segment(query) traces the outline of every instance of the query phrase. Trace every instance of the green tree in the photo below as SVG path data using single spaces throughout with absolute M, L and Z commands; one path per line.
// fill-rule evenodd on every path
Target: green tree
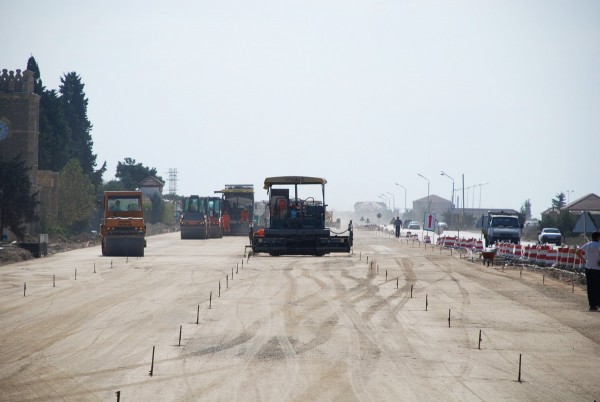
M 59 171 L 63 168 L 70 158 L 71 150 L 71 131 L 67 124 L 62 104 L 56 91 L 54 90 L 47 90 L 43 85 L 39 67 L 33 55 L 27 62 L 27 69 L 34 73 L 34 92 L 40 96 L 39 127 L 39 169 L 44 170 Z
M 65 74 L 61 79 L 60 94 L 53 90 L 48 90 L 43 86 L 39 66 L 33 56 L 28 59 L 27 68 L 35 74 L 34 92 L 40 96 L 39 149 L 39 169 L 60 172 L 70 159 L 75 158 L 79 160 L 85 174 L 89 177 L 97 189 L 102 184 L 102 176 L 106 171 L 106 161 L 99 170 L 94 170 L 96 163 L 96 156 L 92 151 L 93 144 L 91 133 L 92 125 L 87 116 L 87 109 L 88 101 L 84 92 L 84 85 L 78 75 L 73 72 Z
M 157 172 L 156 168 L 150 168 L 145 166 L 140 163 L 136 163 L 136 160 L 126 156 L 123 163 L 118 161 L 115 177 L 121 181 L 126 190 L 135 190 L 138 186 L 140 182 L 149 176 L 156 176 Z M 157 176 L 161 181 L 163 181 L 161 177 Z
M 91 178 L 93 175 L 96 164 L 96 155 L 92 153 L 93 143 L 91 133 L 92 125 L 87 116 L 87 112 L 88 100 L 85 95 L 84 90 L 84 86 L 79 75 L 74 72 L 71 72 L 64 75 L 61 79 L 60 91 L 61 95 L 60 99 L 64 109 L 67 123 L 71 131 L 71 136 L 73 157 L 77 157 L 85 174 Z
M 527 199 L 523 204 L 520 209 L 517 215 L 518 215 L 521 226 L 524 225 L 525 221 L 530 219 L 531 217 L 531 203 L 529 199 Z
M 162 222 L 164 221 L 164 217 L 165 207 L 164 202 L 159 194 L 155 194 L 151 199 L 151 206 L 145 212 L 145 214 L 148 218 L 149 223 L 153 223 L 151 224 Z
M 564 193 L 562 192 L 557 194 L 556 193 L 555 199 L 552 199 L 552 207 L 556 209 L 559 209 L 566 205 L 565 199 L 566 197 Z
M 102 193 L 105 191 L 122 191 L 126 190 L 126 189 L 122 182 L 118 180 L 112 180 L 103 184 L 99 189 L 98 193 Z
M 77 159 L 71 159 L 60 173 L 58 187 L 59 201 L 58 220 L 61 226 L 71 233 L 76 233 L 87 229 L 96 209 L 95 200 L 95 192 L 94 187 L 88 176 L 84 174 L 83 170 Z
M 6 226 L 19 238 L 23 238 L 25 234 L 25 229 L 23 223 L 37 220 L 36 210 L 37 204 L 37 193 L 31 194 L 31 184 L 25 164 L 21 158 L 17 157 L 9 161 L 4 161 L 0 160 L 0 235 Z
M 44 91 L 40 100 L 40 125 L 39 148 L 39 168 L 43 170 L 49 170 L 59 172 L 73 156 L 71 140 L 71 130 L 66 121 L 65 113 L 57 93 L 53 90 L 49 91 Z

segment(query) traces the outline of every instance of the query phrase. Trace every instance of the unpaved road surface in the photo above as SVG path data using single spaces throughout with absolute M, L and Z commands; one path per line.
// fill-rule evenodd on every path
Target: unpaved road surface
M 246 237 L 181 241 L 178 232 L 150 237 L 144 258 L 101 257 L 99 247 L 71 251 L 45 258 L 0 267 L 0 401 L 114 401 L 118 390 L 122 401 L 208 400 L 213 401 L 319 401 L 512 400 L 567 401 L 600 399 L 600 313 L 588 313 L 585 289 L 546 277 L 537 272 L 487 267 L 461 259 L 446 250 L 432 249 L 374 233 L 356 231 L 354 253 L 316 257 L 243 257 Z M 153 376 L 149 376 L 153 346 L 155 350 Z M 519 382 L 519 355 L 523 357 Z

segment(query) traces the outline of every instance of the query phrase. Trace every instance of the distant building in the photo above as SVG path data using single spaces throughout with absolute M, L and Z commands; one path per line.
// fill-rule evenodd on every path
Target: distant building
M 589 212 L 593 215 L 600 215 L 600 198 L 597 194 L 590 193 L 564 206 L 559 210 L 563 211 L 567 211 L 572 213 L 576 213 L 585 211 Z
M 413 201 L 413 211 L 417 217 L 423 216 L 425 212 L 434 213 L 437 215 L 441 215 L 451 209 L 452 205 L 451 201 L 438 196 L 433 194 L 428 197 L 421 198 Z
M 158 195 L 158 196 L 162 198 L 162 193 L 165 183 L 160 180 L 154 176 L 149 176 L 139 183 L 140 192 L 142 191 L 143 196 L 151 199 Z

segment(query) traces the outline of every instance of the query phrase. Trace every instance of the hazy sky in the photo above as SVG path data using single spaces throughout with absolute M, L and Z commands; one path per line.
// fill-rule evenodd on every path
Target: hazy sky
M 267 198 L 261 184 L 266 176 L 303 175 L 327 178 L 327 202 L 335 210 L 351 210 L 356 201 L 381 201 L 380 193 L 393 193 L 396 206 L 404 209 L 404 189 L 394 183 L 407 187 L 408 209 L 416 198 L 427 197 L 427 182 L 418 173 L 430 180 L 430 193 L 450 199 L 453 181 L 439 173 L 443 170 L 455 180 L 455 187 L 469 186 L 490 183 L 468 191 L 468 206 L 482 207 L 518 209 L 529 198 L 535 215 L 549 207 L 556 194 L 564 191 L 572 201 L 588 193 L 600 194 L 598 133 L 600 128 L 600 1 L 494 1 L 352 0 L 284 1 L 105 1 L 99 2 L 34 0 L 3 2 L 2 9 L 0 68 L 24 69 L 31 54 L 37 59 L 45 87 L 58 90 L 63 74 L 74 71 L 81 76 L 89 102 L 88 111 L 98 166 L 108 161 L 106 180 L 113 179 L 117 162 L 128 156 L 156 170 L 166 180 L 169 167 L 179 170 L 178 194 L 209 194 L 229 183 L 255 184 L 257 200 Z

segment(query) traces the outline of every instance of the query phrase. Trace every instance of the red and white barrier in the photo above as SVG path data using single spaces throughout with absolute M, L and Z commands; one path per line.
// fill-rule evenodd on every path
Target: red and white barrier
M 481 240 L 477 240 L 476 243 L 475 248 L 476 252 L 482 252 L 484 250 L 483 241 Z
M 514 258 L 519 260 L 523 259 L 523 246 L 520 244 L 518 244 L 514 246 Z

